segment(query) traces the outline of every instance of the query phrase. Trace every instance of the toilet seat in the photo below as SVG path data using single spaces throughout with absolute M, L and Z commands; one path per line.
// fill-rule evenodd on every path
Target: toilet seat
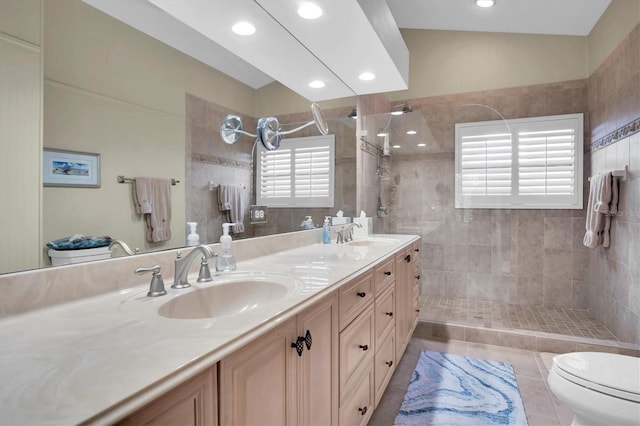
M 601 393 L 635 402 L 640 403 L 640 358 L 616 354 L 591 352 L 576 352 L 554 356 L 552 369 L 560 376 L 569 381 Z

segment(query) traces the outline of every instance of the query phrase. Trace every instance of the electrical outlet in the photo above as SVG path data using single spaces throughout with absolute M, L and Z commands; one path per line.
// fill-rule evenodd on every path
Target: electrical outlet
M 250 223 L 254 224 L 259 223 L 267 223 L 267 206 L 261 205 L 251 205 L 250 208 Z

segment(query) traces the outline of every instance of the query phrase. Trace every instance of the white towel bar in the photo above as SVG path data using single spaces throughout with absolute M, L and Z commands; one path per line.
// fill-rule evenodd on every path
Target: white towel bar
M 612 173 L 612 176 L 620 177 L 623 179 L 620 179 L 624 181 L 626 180 L 628 175 L 629 175 L 628 166 L 625 166 L 624 169 L 620 170 L 614 170 L 610 173 Z M 590 181 L 591 180 L 591 176 L 587 179 Z

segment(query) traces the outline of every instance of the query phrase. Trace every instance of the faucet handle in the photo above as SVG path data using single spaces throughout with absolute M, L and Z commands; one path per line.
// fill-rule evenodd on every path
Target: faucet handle
M 199 274 L 197 280 L 197 282 L 209 282 L 213 280 L 212 276 L 211 275 L 209 266 L 207 258 L 204 256 L 202 256 L 200 265 Z
M 135 273 L 139 275 L 145 274 L 151 272 L 152 276 L 149 292 L 147 294 L 148 297 L 155 297 L 160 296 L 168 294 L 167 293 L 164 287 L 164 282 L 161 273 L 161 268 L 158 264 L 151 268 L 136 268 Z

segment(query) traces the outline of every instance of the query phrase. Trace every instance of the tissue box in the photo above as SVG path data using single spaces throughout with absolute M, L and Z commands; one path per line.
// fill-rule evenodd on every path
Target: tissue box
M 370 217 L 356 217 L 352 219 L 354 223 L 360 223 L 361 227 L 354 226 L 353 231 L 353 238 L 365 238 L 369 236 L 373 231 L 372 218 Z
M 352 222 L 351 217 L 332 217 L 331 224 L 333 225 L 345 225 Z

